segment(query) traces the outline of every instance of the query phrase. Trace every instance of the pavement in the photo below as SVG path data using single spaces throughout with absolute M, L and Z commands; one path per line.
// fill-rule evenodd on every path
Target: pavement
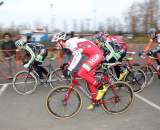
M 40 86 L 37 89 L 34 94 L 23 96 L 18 94 L 12 89 L 12 84 L 8 83 L 2 84 L 0 86 L 0 130 L 8 130 L 12 129 L 17 130 L 58 130 L 89 130 L 87 129 L 96 130 L 129 130 L 160 130 L 160 102 L 159 98 L 160 86 L 160 82 L 158 78 L 155 78 L 154 82 L 149 86 L 145 88 L 141 93 L 135 94 L 135 98 L 133 104 L 128 110 L 128 111 L 119 115 L 112 115 L 103 111 L 102 107 L 98 107 L 93 111 L 87 111 L 87 105 L 91 102 L 85 97 L 83 97 L 83 103 L 82 110 L 78 114 L 73 117 L 69 119 L 57 119 L 52 116 L 46 111 L 45 104 L 46 97 L 48 93 L 51 89 L 50 87 L 46 87 Z

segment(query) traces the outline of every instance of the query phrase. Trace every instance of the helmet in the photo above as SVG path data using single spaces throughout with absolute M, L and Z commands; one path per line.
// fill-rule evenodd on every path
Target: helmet
M 52 39 L 52 42 L 56 42 L 60 40 L 66 40 L 67 34 L 65 32 L 61 32 L 56 34 L 55 34 Z
M 103 32 L 101 32 L 96 35 L 96 39 L 101 42 L 104 42 L 105 40 L 105 33 Z
M 24 45 L 27 41 L 26 37 L 24 37 L 20 39 L 15 42 L 15 46 L 18 47 L 24 46 Z
M 147 32 L 147 34 L 150 38 L 152 34 L 155 33 L 156 33 L 156 29 L 154 28 L 150 28 Z

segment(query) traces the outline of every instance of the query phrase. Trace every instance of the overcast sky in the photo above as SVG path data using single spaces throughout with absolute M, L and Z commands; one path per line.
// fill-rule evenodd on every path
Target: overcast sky
M 12 23 L 16 24 L 14 25 L 27 24 L 34 25 L 35 23 L 40 24 L 47 25 L 51 25 L 53 18 L 55 22 L 54 25 L 55 26 L 62 29 L 64 25 L 64 19 L 66 20 L 66 24 L 70 27 L 68 28 L 71 29 L 73 24 L 71 21 L 75 19 L 79 22 L 84 19 L 88 19 L 90 20 L 92 25 L 94 25 L 95 11 L 95 10 L 96 9 L 96 12 L 97 23 L 105 21 L 106 17 L 116 17 L 120 19 L 125 13 L 132 3 L 140 0 L 3 0 L 4 4 L 0 7 L 0 24 L 2 24 L 5 26 L 9 25 Z M 95 2 L 96 2 L 96 8 L 95 9 Z

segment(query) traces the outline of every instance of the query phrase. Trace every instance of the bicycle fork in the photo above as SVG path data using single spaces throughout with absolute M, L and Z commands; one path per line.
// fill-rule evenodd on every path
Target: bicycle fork
M 74 87 L 74 85 L 78 85 L 78 81 L 75 79 L 73 79 L 70 86 L 67 91 L 67 92 L 64 97 L 63 102 L 64 100 L 64 104 L 67 104 L 67 102 Z

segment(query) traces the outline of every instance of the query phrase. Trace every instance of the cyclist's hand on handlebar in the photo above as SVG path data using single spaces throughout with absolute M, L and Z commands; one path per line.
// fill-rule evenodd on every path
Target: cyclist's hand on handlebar
M 153 55 L 153 53 L 151 49 L 147 54 L 146 52 L 146 55 L 151 56 Z
M 63 75 L 67 78 L 69 78 L 71 74 L 71 71 L 67 70 L 69 69 L 64 69 L 66 70 L 63 70 Z
M 67 69 L 69 65 L 68 63 L 65 63 L 63 64 L 59 67 L 63 70 Z
M 25 69 L 29 68 L 30 65 L 28 64 L 24 64 L 24 68 L 27 68 Z

